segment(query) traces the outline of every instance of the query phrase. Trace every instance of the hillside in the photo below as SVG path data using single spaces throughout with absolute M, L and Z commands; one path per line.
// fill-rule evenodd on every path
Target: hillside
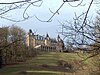
M 90 59 L 86 61 L 80 63 L 79 61 L 80 61 L 83 59 L 76 54 L 74 53 L 58 53 L 52 52 L 50 53 L 45 53 L 41 54 L 36 57 L 31 59 L 31 57 L 26 63 L 20 64 L 7 66 L 2 68 L 1 70 L 0 68 L 0 75 L 89 75 L 90 72 L 93 71 L 94 66 L 95 67 L 92 62 L 92 59 Z M 86 53 L 84 56 L 82 55 L 85 59 L 87 55 L 88 56 Z

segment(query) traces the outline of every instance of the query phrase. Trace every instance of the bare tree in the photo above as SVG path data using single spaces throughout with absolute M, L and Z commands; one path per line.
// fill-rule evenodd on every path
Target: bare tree
M 86 48 L 89 50 L 87 51 L 93 53 L 93 54 L 85 59 L 83 60 L 85 60 L 92 57 L 96 56 L 100 54 L 100 22 L 99 18 L 100 19 L 100 15 L 98 14 L 99 16 L 97 16 L 95 22 L 92 21 L 92 19 L 86 17 L 86 15 L 84 13 L 78 16 L 75 14 L 75 19 L 74 17 L 73 22 L 66 21 L 65 24 L 60 23 L 62 24 L 62 32 L 59 32 L 65 37 L 63 38 L 67 38 L 69 42 L 70 39 L 70 41 L 74 47 L 80 48 L 80 49 L 84 51 L 84 48 Z
M 8 27 L 2 27 L 4 28 L 0 28 L 0 69 L 2 67 L 3 59 L 3 54 L 2 56 L 3 51 L 5 50 L 5 54 L 6 52 L 5 48 L 4 50 L 3 48 L 3 45 L 4 47 L 7 43 L 8 30 Z
M 87 11 L 87 12 L 80 14 L 82 15 L 77 16 L 75 12 L 75 18 L 74 16 L 73 21 L 65 21 L 64 23 L 58 22 L 60 23 L 62 28 L 61 27 L 61 32 L 58 32 L 64 36 L 64 40 L 67 42 L 70 42 L 70 44 L 68 43 L 66 44 L 70 45 L 71 43 L 72 47 L 70 47 L 74 49 L 72 50 L 79 50 L 83 52 L 84 53 L 89 53 L 89 57 L 88 55 L 85 59 L 81 54 L 82 53 L 77 53 L 77 55 L 83 59 L 78 63 L 81 63 L 91 58 L 93 60 L 92 64 L 93 62 L 99 70 L 97 72 L 99 75 L 100 73 L 100 62 L 97 61 L 100 61 L 99 57 L 100 55 L 100 13 L 98 10 L 96 18 L 92 18 L 88 17 L 89 11 L 88 9 Z M 89 6 L 91 6 L 92 2 L 91 3 Z M 95 74 L 94 75 L 97 73 L 95 72 Z M 87 8 L 89 9 L 91 8 Z
M 25 40 L 25 31 L 22 29 L 16 26 L 12 26 L 10 27 L 4 27 L 0 28 L 0 33 L 1 31 L 0 36 L 0 66 L 2 66 L 2 64 L 8 64 L 17 63 L 17 62 L 26 60 L 27 53 L 25 52 L 28 52 L 26 47 Z

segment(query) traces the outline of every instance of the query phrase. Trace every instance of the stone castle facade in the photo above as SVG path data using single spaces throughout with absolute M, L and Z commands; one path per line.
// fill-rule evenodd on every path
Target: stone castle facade
M 29 47 L 34 48 L 39 50 L 48 51 L 62 51 L 64 49 L 64 45 L 63 41 L 60 37 L 59 34 L 56 39 L 52 38 L 51 39 L 47 33 L 46 36 L 36 35 L 31 31 L 33 30 L 29 30 L 28 34 L 27 32 L 26 41 L 26 45 Z

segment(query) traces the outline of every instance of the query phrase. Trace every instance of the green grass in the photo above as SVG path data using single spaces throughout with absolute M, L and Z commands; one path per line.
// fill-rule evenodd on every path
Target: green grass
M 55 71 L 53 70 L 42 68 L 38 66 L 40 66 L 44 64 L 51 66 L 57 66 L 58 64 L 56 63 L 60 60 L 62 60 L 70 62 L 73 60 L 81 60 L 83 59 L 76 54 L 74 53 L 59 53 L 51 52 L 49 53 L 44 53 L 40 55 L 36 56 L 38 57 L 32 58 L 32 59 L 27 61 L 26 63 L 22 64 L 15 65 L 3 67 L 4 68 L 0 69 L 0 75 L 64 75 L 65 72 L 60 70 Z M 27 71 L 27 73 L 25 74 L 19 74 L 21 73 L 18 73 L 22 71 Z M 90 62 L 90 60 L 89 60 L 84 63 L 88 65 Z M 84 59 L 86 56 L 85 54 Z

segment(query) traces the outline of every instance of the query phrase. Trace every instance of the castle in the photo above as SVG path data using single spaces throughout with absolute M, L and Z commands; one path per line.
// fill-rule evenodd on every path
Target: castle
M 64 45 L 63 41 L 58 34 L 58 37 L 56 39 L 52 38 L 51 39 L 47 33 L 46 36 L 36 35 L 33 33 L 31 29 L 30 29 L 26 36 L 26 45 L 31 48 L 34 48 L 38 50 L 47 51 L 57 51 L 58 52 L 63 50 L 64 49 Z

